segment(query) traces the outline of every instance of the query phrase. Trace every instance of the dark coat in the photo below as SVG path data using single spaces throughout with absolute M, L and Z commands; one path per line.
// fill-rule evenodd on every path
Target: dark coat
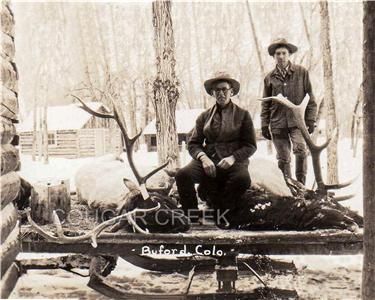
M 213 133 L 211 126 L 212 120 L 217 108 L 216 104 L 199 115 L 196 121 L 196 125 L 188 142 L 188 149 L 191 156 L 196 160 L 198 154 L 203 151 L 215 162 L 217 162 L 223 158 L 233 155 L 237 162 L 242 162 L 249 163 L 248 158 L 257 150 L 255 132 L 252 120 L 248 111 L 231 102 L 222 112 L 222 123 L 219 135 L 216 137 Z
M 317 110 L 317 105 L 313 94 L 308 72 L 304 67 L 295 64 L 291 64 L 288 71 L 288 74 L 284 80 L 276 68 L 265 77 L 264 82 L 264 90 L 263 97 L 277 96 L 280 92 L 285 97 L 298 106 L 302 102 L 307 93 L 308 95 L 309 93 L 310 99 L 306 109 L 305 116 L 305 121 L 313 121 L 315 122 Z M 297 125 L 291 111 L 286 107 L 273 101 L 262 102 L 261 119 L 262 127 L 271 125 L 271 130 L 274 128 L 284 128 L 297 127 Z

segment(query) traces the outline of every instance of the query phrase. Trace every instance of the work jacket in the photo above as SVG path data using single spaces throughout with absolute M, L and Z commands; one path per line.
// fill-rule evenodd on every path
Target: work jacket
M 198 159 L 197 155 L 203 151 L 216 163 L 223 158 L 233 155 L 236 161 L 242 163 L 249 163 L 248 158 L 257 150 L 255 132 L 252 120 L 249 112 L 230 101 L 230 103 L 222 110 L 222 114 L 220 131 L 217 134 L 212 126 L 213 117 L 218 108 L 216 104 L 199 115 L 196 121 L 196 125 L 188 142 L 188 150 L 190 154 L 194 159 Z
M 264 80 L 264 90 L 263 97 L 275 96 L 281 94 L 294 104 L 299 105 L 307 94 L 311 97 L 306 108 L 305 115 L 305 121 L 311 121 L 315 122 L 317 110 L 315 99 L 313 94 L 308 72 L 304 67 L 295 64 L 291 64 L 284 79 L 277 68 L 277 67 L 267 75 Z M 261 126 L 263 127 L 271 125 L 271 130 L 274 128 L 286 128 L 297 127 L 295 119 L 290 109 L 274 101 L 267 101 L 262 102 L 261 119 Z

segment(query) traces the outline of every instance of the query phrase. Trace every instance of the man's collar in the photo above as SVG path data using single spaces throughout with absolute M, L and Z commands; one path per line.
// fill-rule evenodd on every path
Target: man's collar
M 231 99 L 230 100 L 224 107 L 219 106 L 216 101 L 216 104 L 215 102 L 216 108 L 218 111 L 222 111 L 225 110 L 233 105 L 233 103 Z
M 289 75 L 295 71 L 295 69 L 294 65 L 290 60 L 289 63 L 287 67 L 287 72 Z M 277 64 L 271 74 L 271 76 L 275 76 L 279 73 L 278 66 Z
M 280 71 L 284 69 L 284 70 L 288 71 L 290 67 L 291 63 L 289 60 L 288 62 L 285 68 L 284 68 L 278 64 L 276 64 L 276 69 L 277 67 Z

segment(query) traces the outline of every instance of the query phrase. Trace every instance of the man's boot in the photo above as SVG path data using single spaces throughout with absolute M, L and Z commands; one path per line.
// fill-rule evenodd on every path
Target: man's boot
M 290 163 L 287 163 L 283 161 L 278 161 L 278 166 L 279 168 L 282 172 L 284 176 L 291 178 L 291 168 Z
M 307 166 L 307 160 L 305 156 L 300 155 L 296 155 L 296 165 L 295 172 L 297 181 L 298 181 L 304 185 L 305 185 L 306 180 Z

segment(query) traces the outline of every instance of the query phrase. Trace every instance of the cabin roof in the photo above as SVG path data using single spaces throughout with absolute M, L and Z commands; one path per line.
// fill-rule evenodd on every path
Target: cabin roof
M 84 110 L 82 108 L 81 104 L 76 103 L 72 103 L 72 104 L 60 106 L 51 106 L 47 108 L 47 126 L 48 130 L 77 130 L 83 128 L 85 125 L 93 116 Z M 31 112 L 22 123 L 17 126 L 17 131 L 22 132 L 33 131 L 33 112 Z M 98 110 L 103 107 L 107 111 L 109 110 L 100 102 L 88 102 L 86 103 L 92 110 Z
M 183 109 L 181 110 L 176 110 L 176 125 L 177 133 L 188 133 L 194 128 L 196 119 L 204 110 L 205 109 Z M 146 135 L 149 134 L 156 134 L 156 129 L 155 122 L 156 124 L 156 119 L 154 118 L 145 128 L 142 133 Z

